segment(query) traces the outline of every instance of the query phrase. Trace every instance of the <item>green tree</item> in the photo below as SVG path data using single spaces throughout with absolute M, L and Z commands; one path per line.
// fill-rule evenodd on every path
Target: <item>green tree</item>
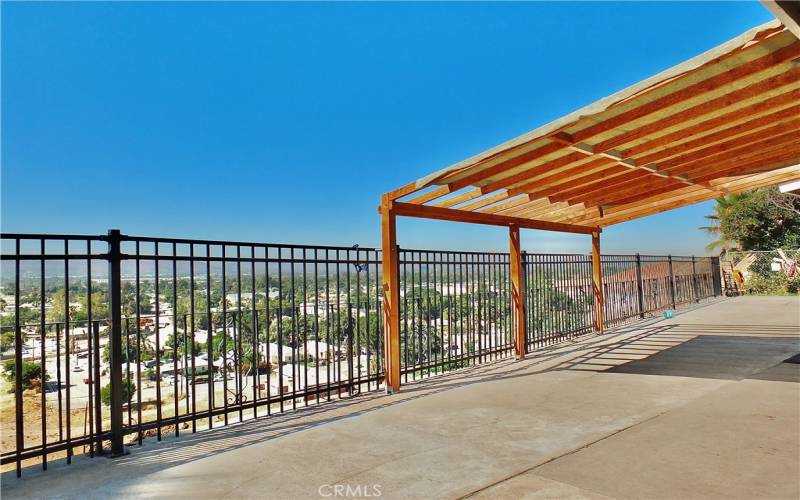
M 139 362 L 143 362 L 151 360 L 155 358 L 155 350 L 149 338 L 149 329 L 141 330 L 141 337 L 137 343 L 135 331 L 131 331 L 129 335 L 122 335 L 122 363 Z M 110 345 L 108 342 L 103 348 L 101 356 L 104 363 L 110 362 Z M 138 347 L 141 347 L 141 356 L 138 352 Z
M 108 317 L 108 307 L 106 294 L 102 292 L 95 292 L 91 294 L 92 319 L 104 319 Z M 81 306 L 80 312 L 88 318 L 88 302 L 89 300 L 86 294 L 82 294 L 79 299 Z
M 15 339 L 15 335 L 14 331 L 7 331 L 0 333 L 0 351 L 4 352 L 14 347 Z
M 123 403 L 129 403 L 136 391 L 136 386 L 134 382 L 126 379 L 122 383 L 122 399 Z M 107 406 L 111 406 L 111 385 L 110 383 L 101 388 L 101 402 Z
M 728 251 L 736 249 L 737 242 L 732 240 L 723 233 L 721 227 L 721 221 L 726 218 L 728 212 L 740 202 L 747 195 L 742 193 L 736 193 L 723 196 L 717 199 L 712 214 L 704 216 L 711 224 L 707 226 L 701 226 L 700 229 L 708 233 L 715 239 L 705 246 L 705 251 L 712 252 L 718 250 L 723 250 Z
M 52 294 L 50 301 L 50 306 L 46 314 L 46 318 L 48 322 L 64 322 L 66 317 L 65 312 L 68 306 L 70 320 L 73 321 L 80 319 L 79 315 L 79 311 L 77 307 L 73 305 L 67 305 L 66 300 L 66 296 L 64 288 L 60 288 Z
M 763 188 L 733 196 L 728 196 L 718 199 L 715 211 L 709 218 L 718 222 L 714 230 L 721 240 L 734 243 L 739 250 L 773 250 L 779 248 L 787 249 L 800 247 L 800 199 L 779 193 L 778 188 L 774 187 Z
M 33 387 L 33 380 L 41 380 L 42 372 L 41 363 L 24 361 L 22 363 L 22 385 L 23 389 L 29 389 Z M 11 359 L 6 361 L 3 366 L 4 374 L 5 378 L 13 384 L 16 382 L 16 367 L 15 360 Z M 14 390 L 12 386 L 11 393 Z

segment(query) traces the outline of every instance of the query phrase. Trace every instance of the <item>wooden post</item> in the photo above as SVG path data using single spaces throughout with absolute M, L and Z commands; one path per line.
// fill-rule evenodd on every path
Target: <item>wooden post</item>
M 515 325 L 515 352 L 518 359 L 524 359 L 526 352 L 526 330 L 524 290 L 525 284 L 523 281 L 523 266 L 520 248 L 520 233 L 519 226 L 513 225 L 509 227 L 510 261 L 511 289 L 513 310 Z
M 400 341 L 398 255 L 396 240 L 396 216 L 392 209 L 392 203 L 388 197 L 384 196 L 381 203 L 382 237 L 382 266 L 383 288 L 384 336 L 385 381 L 387 394 L 399 391 L 400 387 Z
M 601 333 L 604 331 L 604 296 L 602 278 L 602 272 L 600 248 L 600 232 L 592 232 L 592 264 L 593 284 L 595 303 L 595 330 Z

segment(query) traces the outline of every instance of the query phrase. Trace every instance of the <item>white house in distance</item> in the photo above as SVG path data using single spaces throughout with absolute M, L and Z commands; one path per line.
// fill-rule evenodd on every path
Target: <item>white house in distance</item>
M 298 392 L 306 390 L 310 392 L 316 389 L 322 390 L 326 390 L 329 382 L 332 386 L 348 378 L 348 372 L 346 364 L 342 362 L 341 371 L 332 366 L 328 367 L 314 367 L 296 364 L 287 363 L 281 367 L 283 391 L 284 394 L 290 394 L 294 389 Z M 270 389 L 271 393 L 276 395 L 280 393 L 279 378 L 275 372 L 270 381 Z M 314 400 L 318 397 L 312 393 L 302 398 L 308 401 Z M 336 394 L 337 390 L 332 388 L 331 393 Z M 340 392 L 348 390 L 346 388 L 342 388 Z
M 280 346 L 276 343 L 269 342 L 271 343 L 260 344 L 260 351 L 259 355 L 261 360 L 267 360 L 270 364 L 274 365 L 286 363 L 291 363 L 293 359 L 293 349 L 289 346 Z
M 322 341 L 308 340 L 303 346 L 306 357 L 311 360 L 317 361 L 321 360 L 330 361 L 337 358 L 335 357 L 341 352 L 336 346 Z

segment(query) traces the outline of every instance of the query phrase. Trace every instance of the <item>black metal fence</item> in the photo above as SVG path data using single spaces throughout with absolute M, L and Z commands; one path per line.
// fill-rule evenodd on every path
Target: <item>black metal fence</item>
M 411 380 L 507 356 L 513 351 L 513 329 L 510 299 L 509 254 L 413 250 L 401 250 L 399 254 L 400 298 L 401 370 L 404 381 Z
M 657 256 L 636 254 L 634 255 L 605 255 L 601 256 L 603 278 L 605 323 L 611 326 L 661 311 L 706 298 L 721 295 L 721 286 L 718 257 Z
M 46 469 L 49 460 L 64 458 L 70 462 L 74 454 L 120 453 L 124 444 L 140 444 L 148 436 L 180 435 L 381 389 L 383 382 L 383 349 L 381 251 L 373 248 L 273 244 L 128 236 L 113 230 L 104 236 L 33 234 L 3 234 L 0 327 L 5 392 L 13 397 L 2 398 L 2 465 L 17 468 L 38 463 Z M 401 360 L 403 379 L 409 381 L 513 355 L 514 342 L 508 253 L 400 250 Z M 607 323 L 612 324 L 720 293 L 718 265 L 712 258 L 603 256 Z M 528 351 L 593 331 L 594 315 L 591 257 L 584 255 L 523 254 Z
M 523 253 L 526 311 L 526 334 L 528 350 L 549 345 L 590 332 L 594 325 L 594 301 L 591 256 L 579 254 L 531 254 Z

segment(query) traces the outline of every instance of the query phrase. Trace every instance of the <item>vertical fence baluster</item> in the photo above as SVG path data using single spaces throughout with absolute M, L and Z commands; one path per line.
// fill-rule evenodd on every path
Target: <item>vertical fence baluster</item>
M 669 284 L 670 290 L 670 296 L 673 310 L 676 308 L 676 300 L 675 279 L 673 265 L 673 260 L 672 255 L 668 255 Z
M 108 263 L 110 331 L 109 336 L 110 354 L 109 363 L 111 403 L 110 407 L 111 427 L 111 456 L 118 456 L 124 454 L 123 441 L 122 410 L 123 399 L 122 390 L 122 338 L 121 269 L 121 236 L 119 230 L 109 230 L 108 235 Z
M 641 257 L 638 252 L 636 255 L 636 277 L 637 293 L 638 313 L 640 318 L 644 318 L 644 302 L 643 287 L 642 276 Z

